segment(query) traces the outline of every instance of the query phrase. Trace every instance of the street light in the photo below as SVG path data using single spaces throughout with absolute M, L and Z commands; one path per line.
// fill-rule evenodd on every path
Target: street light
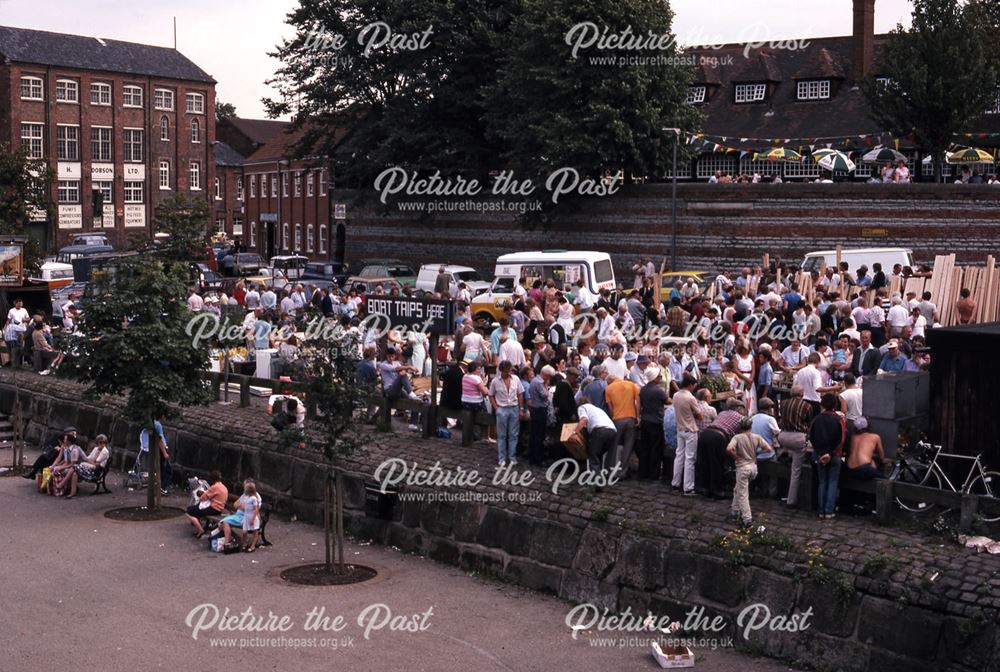
M 671 240 L 671 271 L 677 271 L 677 212 L 676 205 L 677 183 L 677 162 L 679 141 L 681 132 L 680 128 L 662 128 L 663 132 L 673 133 L 675 137 L 673 148 L 672 198 L 672 217 Z

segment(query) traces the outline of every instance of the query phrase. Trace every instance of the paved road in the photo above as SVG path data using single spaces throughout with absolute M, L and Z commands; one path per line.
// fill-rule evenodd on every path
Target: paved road
M 145 671 L 219 669 L 306 671 L 328 669 L 446 671 L 657 670 L 647 648 L 595 648 L 590 641 L 596 634 L 574 641 L 563 619 L 571 605 L 514 587 L 486 582 L 454 568 L 385 548 L 353 544 L 346 550 L 348 559 L 378 568 L 381 575 L 372 582 L 344 588 L 287 587 L 266 576 L 274 567 L 322 559 L 321 530 L 307 524 L 273 520 L 268 531 L 276 546 L 255 553 L 224 556 L 210 553 L 181 518 L 155 523 L 113 522 L 101 514 L 110 508 L 143 504 L 144 495 L 116 490 L 111 495 L 91 496 L 88 484 L 78 498 L 69 502 L 35 494 L 33 484 L 21 478 L 0 478 L 0 566 L 6 587 L 0 636 L 4 672 L 80 669 Z M 257 616 L 289 616 L 291 630 L 271 633 L 222 632 L 210 627 L 214 607 L 195 608 L 205 603 L 238 614 L 250 607 Z M 791 669 L 770 661 L 750 658 L 733 650 L 697 650 L 697 670 L 768 672 Z M 377 603 L 386 605 L 395 619 L 427 628 L 419 633 L 374 629 L 366 641 L 356 619 Z M 344 616 L 345 630 L 332 633 L 305 631 L 306 613 L 322 607 L 328 617 Z M 266 638 L 268 644 L 222 651 L 215 637 Z M 194 622 L 206 625 L 195 640 L 186 620 L 194 609 Z M 388 620 L 384 611 L 367 613 L 377 622 Z M 183 507 L 182 496 L 171 496 L 166 503 Z M 286 646 L 274 646 L 283 635 Z

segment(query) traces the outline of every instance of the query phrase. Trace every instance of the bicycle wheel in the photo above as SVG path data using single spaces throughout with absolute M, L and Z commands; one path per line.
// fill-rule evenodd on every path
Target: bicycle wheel
M 910 483 L 941 490 L 941 480 L 939 475 L 934 469 L 927 469 L 922 473 L 915 471 L 911 466 L 898 473 L 896 480 L 902 483 Z M 928 502 L 908 497 L 904 498 L 896 497 L 897 504 L 905 510 L 915 513 L 926 513 L 934 509 L 936 505 Z
M 991 499 L 990 505 L 986 511 L 980 511 L 979 514 L 982 519 L 988 522 L 995 522 L 1000 520 L 1000 472 L 987 471 L 973 479 L 969 486 L 968 492 L 982 497 Z

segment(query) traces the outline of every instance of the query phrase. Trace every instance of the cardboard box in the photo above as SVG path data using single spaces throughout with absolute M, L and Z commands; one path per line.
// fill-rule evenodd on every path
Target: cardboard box
M 694 653 L 688 648 L 684 646 L 684 653 L 679 653 L 671 652 L 665 653 L 661 648 L 658 642 L 653 642 L 652 647 L 652 653 L 654 658 L 661 668 L 668 669 L 688 668 L 693 667 L 695 662 Z
M 560 436 L 560 441 L 575 459 L 582 460 L 587 460 L 586 437 L 576 433 L 577 423 L 567 423 L 562 425 Z

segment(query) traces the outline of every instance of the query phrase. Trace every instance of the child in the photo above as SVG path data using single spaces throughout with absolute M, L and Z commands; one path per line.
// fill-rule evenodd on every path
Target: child
M 757 399 L 769 398 L 771 396 L 773 380 L 773 371 L 771 363 L 771 352 L 766 350 L 762 350 L 759 356 L 759 369 L 757 381 Z
M 239 527 L 245 531 L 254 531 L 254 541 L 256 541 L 259 527 L 259 519 L 260 497 L 256 494 L 255 483 L 248 478 L 244 483 L 244 494 L 236 501 L 236 511 L 222 520 L 220 524 L 224 537 L 224 546 L 228 546 L 231 540 L 233 527 Z
M 744 528 L 752 525 L 752 515 L 749 502 L 749 483 L 757 477 L 757 454 L 771 451 L 770 446 L 759 436 L 752 433 L 752 418 L 744 416 L 740 421 L 740 432 L 729 443 L 726 450 L 733 457 L 736 467 L 736 480 L 730 517 L 732 521 L 740 519 Z

